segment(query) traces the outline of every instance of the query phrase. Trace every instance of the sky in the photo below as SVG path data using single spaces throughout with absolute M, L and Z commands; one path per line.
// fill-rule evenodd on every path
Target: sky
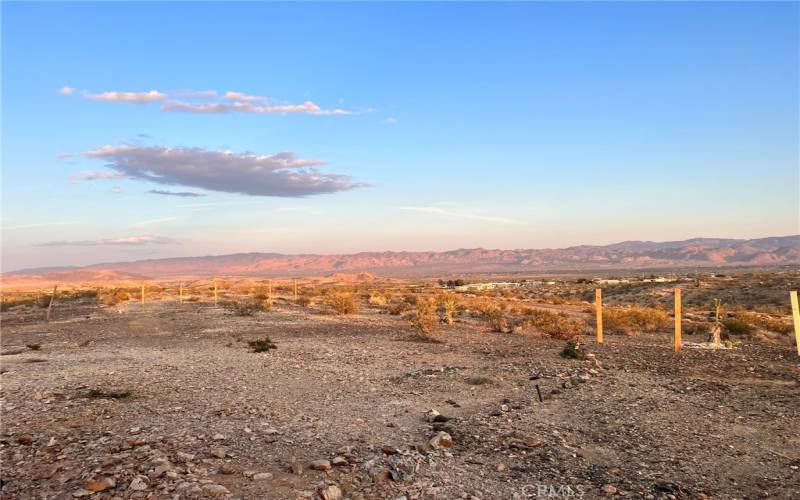
M 330 253 L 471 248 L 551 248 L 635 240 L 671 241 L 697 237 L 756 238 L 800 233 L 799 3 L 288 3 L 2 3 L 2 270 L 239 252 Z

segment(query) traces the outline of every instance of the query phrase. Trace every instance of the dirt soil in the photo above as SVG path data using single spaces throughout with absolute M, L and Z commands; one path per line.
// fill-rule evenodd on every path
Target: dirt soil
M 114 307 L 98 310 L 89 302 L 57 310 L 51 323 L 16 311 L 2 314 L 2 498 L 299 498 L 444 498 L 591 498 L 621 496 L 633 498 L 800 498 L 800 390 L 800 359 L 789 347 L 745 340 L 740 348 L 725 350 L 684 349 L 680 356 L 672 352 L 669 335 L 608 336 L 604 347 L 585 337 L 585 350 L 596 353 L 596 361 L 560 358 L 564 342 L 527 335 L 488 332 L 484 325 L 468 320 L 441 327 L 433 342 L 415 341 L 405 321 L 370 309 L 349 317 L 327 316 L 289 305 L 251 317 L 238 317 L 205 303 L 129 303 L 121 314 Z M 269 336 L 278 348 L 265 353 L 251 353 L 246 342 Z

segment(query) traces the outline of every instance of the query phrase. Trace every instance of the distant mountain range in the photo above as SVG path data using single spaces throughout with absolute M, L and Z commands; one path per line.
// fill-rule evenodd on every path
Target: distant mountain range
M 20 270 L 5 275 L 36 277 L 49 280 L 78 281 L 160 278 L 187 276 L 268 276 L 275 277 L 310 276 L 338 273 L 369 272 L 389 276 L 417 276 L 462 273 L 609 270 L 703 267 L 800 265 L 800 235 L 745 240 L 704 238 L 666 242 L 630 241 L 602 246 L 578 246 L 560 249 L 525 249 L 509 250 L 463 249 L 441 252 L 368 252 L 339 255 L 248 253 L 212 256 L 159 259 L 103 264 L 70 268 L 44 268 Z

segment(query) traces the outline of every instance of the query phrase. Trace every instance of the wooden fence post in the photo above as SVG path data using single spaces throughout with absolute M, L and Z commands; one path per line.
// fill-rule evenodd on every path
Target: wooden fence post
M 800 355 L 800 307 L 798 304 L 798 291 L 790 291 L 790 298 L 792 310 L 794 327 L 798 355 Z
M 46 321 L 49 322 L 51 317 L 51 313 L 52 307 L 54 303 L 57 291 L 58 285 L 55 285 L 53 290 L 53 294 L 48 305 L 46 316 Z
M 145 301 L 145 287 L 144 283 L 142 283 L 141 288 L 141 302 L 142 306 L 144 305 Z
M 213 283 L 214 285 L 214 303 L 216 307 L 218 304 L 218 292 L 217 283 L 215 279 Z
M 603 327 L 602 304 L 602 291 L 599 287 L 596 290 L 595 306 L 596 312 L 596 332 L 597 340 L 598 344 L 603 344 Z
M 681 324 L 682 320 L 681 315 L 681 288 L 675 288 L 674 293 L 674 349 L 676 353 L 681 353 Z

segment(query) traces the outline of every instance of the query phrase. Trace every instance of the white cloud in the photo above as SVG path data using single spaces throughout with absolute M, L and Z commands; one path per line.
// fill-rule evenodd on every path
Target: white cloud
M 88 99 L 106 102 L 121 102 L 142 104 L 145 103 L 165 100 L 168 96 L 167 94 L 156 90 L 152 90 L 147 92 L 127 92 L 111 91 L 95 94 L 86 91 L 82 94 Z
M 315 167 L 325 165 L 324 161 L 299 159 L 293 152 L 283 152 L 272 155 L 237 154 L 229 151 L 210 151 L 197 148 L 173 148 L 162 146 L 147 147 L 127 145 L 109 146 L 71 156 L 79 156 L 105 160 L 112 174 L 168 185 L 186 186 L 215 191 L 238 193 L 256 196 L 299 197 L 316 194 L 332 193 L 366 185 L 354 182 L 346 175 L 319 172 Z
M 59 93 L 62 95 L 72 95 L 75 91 L 77 89 L 68 86 L 64 86 L 59 89 Z
M 171 238 L 149 235 L 122 237 L 108 239 L 94 240 L 66 241 L 54 241 L 37 244 L 37 246 L 47 247 L 52 246 L 139 246 L 151 244 L 163 245 L 170 244 L 177 244 L 179 241 Z
M 269 104 L 265 101 L 261 104 L 257 104 L 253 101 L 235 101 L 231 103 L 220 102 L 190 103 L 179 101 L 169 101 L 162 104 L 161 109 L 168 112 L 180 112 L 213 114 L 236 113 L 271 114 L 300 114 L 323 115 L 347 115 L 353 112 L 341 109 L 324 109 L 310 100 L 300 104 Z M 256 96 L 245 96 L 254 100 Z
M 113 187 L 111 190 L 111 192 L 116 193 L 122 193 L 123 191 L 123 189 L 119 187 Z
M 490 222 L 505 224 L 524 224 L 524 222 L 518 220 L 502 217 L 488 216 L 466 212 L 458 212 L 444 209 L 440 207 L 397 207 L 401 210 L 424 213 L 452 218 L 459 218 Z

